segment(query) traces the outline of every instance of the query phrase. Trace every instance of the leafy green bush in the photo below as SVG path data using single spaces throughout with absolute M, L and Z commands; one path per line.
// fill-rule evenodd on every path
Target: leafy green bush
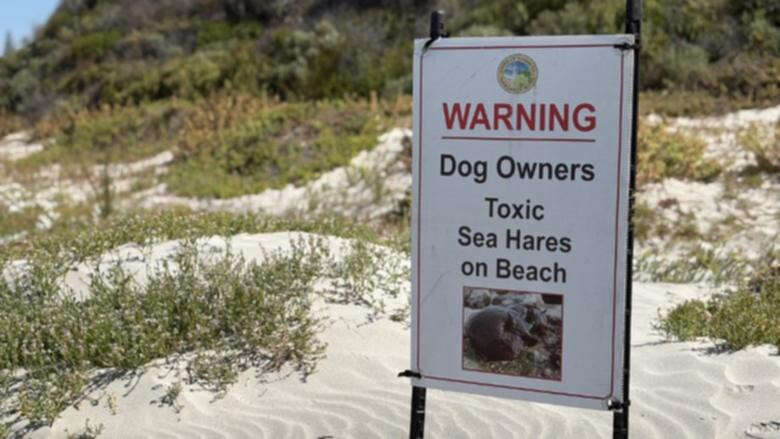
M 219 88 L 222 75 L 220 67 L 224 58 L 221 54 L 197 54 L 189 57 L 172 61 L 165 66 L 162 76 L 162 83 L 167 91 L 164 95 L 188 98 L 193 98 L 205 96 Z
M 281 218 L 249 214 L 237 214 L 225 212 L 195 213 L 173 209 L 156 212 L 143 211 L 110 218 L 97 224 L 82 222 L 68 224 L 43 232 L 32 232 L 25 241 L 0 245 L 0 264 L 6 259 L 25 257 L 40 254 L 45 258 L 57 259 L 65 267 L 73 263 L 82 262 L 123 244 L 134 243 L 142 246 L 166 240 L 196 238 L 202 236 L 230 236 L 242 233 L 263 233 L 283 231 L 296 231 L 358 239 L 387 245 L 400 250 L 408 243 L 397 242 L 392 235 L 385 236 L 362 224 L 358 224 L 348 219 L 338 217 L 316 218 L 307 220 Z
M 693 340 L 700 337 L 705 337 L 709 334 L 708 327 L 708 323 L 711 318 L 711 315 L 707 308 L 707 304 L 700 300 L 687 300 L 674 308 L 665 315 L 660 322 L 659 329 L 668 336 L 672 336 L 681 341 L 686 341 Z
M 217 351 L 234 355 L 230 370 L 253 366 L 275 371 L 289 363 L 304 376 L 312 372 L 325 347 L 316 338 L 319 321 L 310 316 L 312 280 L 320 271 L 319 253 L 296 247 L 291 255 L 269 255 L 262 264 L 249 263 L 229 252 L 218 258 L 204 259 L 192 242 L 151 274 L 146 285 L 133 282 L 133 274 L 117 264 L 107 269 L 96 266 L 90 282 L 89 297 L 84 301 L 78 301 L 58 287 L 59 270 L 51 270 L 50 260 L 31 260 L 32 270 L 23 286 L 0 279 L 0 370 L 25 369 L 19 390 L 19 413 L 36 425 L 51 424 L 60 412 L 82 395 L 91 369 L 110 368 L 125 371 L 142 367 L 153 360 L 177 354 Z
M 707 337 L 715 341 L 723 343 L 727 349 L 738 350 L 752 345 L 771 344 L 780 350 L 780 269 L 778 269 L 776 252 L 771 252 L 754 265 L 749 280 L 740 282 L 736 289 L 716 296 L 706 301 L 699 300 L 687 301 L 661 316 L 658 327 L 670 338 L 687 340 L 697 337 Z
M 740 132 L 738 138 L 739 143 L 746 149 L 754 154 L 757 164 L 758 170 L 762 172 L 773 173 L 780 171 L 780 149 L 777 142 L 780 141 L 780 122 L 777 122 L 774 127 L 767 130 L 762 129 L 760 125 L 754 124 Z
M 733 251 L 726 251 L 716 248 L 705 248 L 699 244 L 699 240 L 695 240 L 690 237 L 683 236 L 679 238 L 687 239 L 694 244 L 686 249 L 680 257 L 669 260 L 659 259 L 648 253 L 639 255 L 635 263 L 635 272 L 648 274 L 651 282 L 689 283 L 707 281 L 717 285 L 740 281 L 750 264 L 746 259 Z M 666 233 L 678 233 L 674 231 L 669 232 L 657 227 L 653 229 L 656 236 L 662 236 Z M 672 234 L 673 238 L 679 237 Z
M 77 37 L 71 43 L 70 47 L 72 56 L 77 60 L 101 60 L 116 44 L 120 40 L 121 36 L 118 31 L 107 31 L 105 32 L 97 32 Z
M 354 155 L 375 145 L 379 130 L 376 115 L 357 104 L 323 102 L 315 104 L 291 104 L 265 108 L 239 122 L 218 131 L 207 125 L 203 130 L 189 131 L 186 143 L 180 150 L 178 161 L 173 167 L 167 179 L 170 189 L 182 195 L 205 197 L 229 197 L 258 192 L 268 188 L 279 188 L 291 183 L 299 185 L 335 167 L 346 165 Z
M 262 36 L 263 32 L 263 28 L 261 24 L 253 21 L 244 21 L 237 23 L 231 23 L 220 21 L 214 21 L 203 24 L 199 29 L 197 33 L 197 38 L 198 46 L 202 47 L 235 39 L 243 40 L 246 39 L 256 39 Z
M 706 145 L 702 140 L 679 132 L 671 132 L 662 124 L 652 126 L 644 123 L 639 126 L 638 138 L 637 169 L 637 184 L 640 185 L 651 182 L 657 182 L 667 178 L 674 178 L 701 181 L 711 181 L 721 173 L 722 167 L 719 163 L 711 159 L 706 159 L 703 155 Z
M 180 113 L 184 107 L 169 103 L 159 103 L 135 107 L 121 107 L 116 109 L 107 106 L 95 111 L 86 111 L 66 115 L 60 119 L 44 121 L 38 124 L 35 137 L 44 138 L 56 135 L 54 143 L 46 144 L 44 150 L 20 161 L 16 166 L 29 168 L 56 163 L 66 166 L 85 168 L 103 162 L 110 157 L 112 161 L 130 161 L 139 159 L 161 151 L 171 146 L 166 142 L 173 138 L 180 128 Z
M 42 211 L 42 209 L 38 207 L 27 208 L 19 211 L 10 212 L 8 208 L 0 201 L 0 237 L 2 237 L 16 234 L 35 226 L 37 222 L 38 217 Z

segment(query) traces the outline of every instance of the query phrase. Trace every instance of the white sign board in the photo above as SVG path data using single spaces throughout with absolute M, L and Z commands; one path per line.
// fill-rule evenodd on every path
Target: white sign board
M 413 253 L 412 369 L 422 374 L 413 385 L 605 410 L 609 401 L 622 401 L 622 383 L 632 95 L 633 51 L 614 47 L 634 40 L 632 35 L 441 39 L 424 49 L 425 40 L 416 40 L 414 56 Z

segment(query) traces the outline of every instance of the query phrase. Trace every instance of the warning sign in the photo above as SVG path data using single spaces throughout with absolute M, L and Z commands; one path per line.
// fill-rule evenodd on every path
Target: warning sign
M 425 40 L 416 41 L 414 57 L 414 147 L 412 369 L 422 374 L 413 385 L 605 410 L 610 402 L 621 402 L 628 219 L 633 53 L 615 46 L 634 42 L 631 35 L 601 36 L 443 39 L 425 49 Z

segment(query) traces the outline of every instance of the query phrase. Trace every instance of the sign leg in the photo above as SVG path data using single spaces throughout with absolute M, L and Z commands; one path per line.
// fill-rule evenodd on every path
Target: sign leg
M 426 388 L 422 387 L 413 386 L 412 392 L 411 411 L 410 439 L 423 439 L 424 435 L 425 407 L 426 393 Z
M 620 410 L 613 412 L 613 439 L 628 439 L 628 429 L 629 407 L 625 406 Z

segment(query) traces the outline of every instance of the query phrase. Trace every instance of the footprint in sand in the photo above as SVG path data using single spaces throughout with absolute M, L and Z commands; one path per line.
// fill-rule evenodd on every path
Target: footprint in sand
M 752 385 L 730 385 L 726 387 L 727 391 L 732 392 L 730 393 L 743 394 L 750 393 L 754 390 L 754 386 Z
M 766 422 L 754 423 L 745 431 L 745 435 L 750 438 L 763 439 L 780 439 L 780 421 L 770 421 Z

